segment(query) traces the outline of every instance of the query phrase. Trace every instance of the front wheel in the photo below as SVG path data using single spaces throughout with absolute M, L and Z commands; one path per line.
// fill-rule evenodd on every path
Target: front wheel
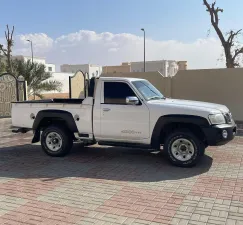
M 201 141 L 194 135 L 191 132 L 187 131 L 183 131 L 177 130 L 179 131 L 175 131 L 169 135 L 167 137 L 164 144 L 164 149 L 168 158 L 172 164 L 182 167 L 190 167 L 195 165 L 199 161 L 205 150 L 205 147 Z
M 70 133 L 64 127 L 52 125 L 52 126 L 46 128 L 43 132 L 41 138 L 41 142 L 42 148 L 46 154 L 50 155 L 51 156 L 57 156 L 55 157 L 67 155 L 70 151 L 72 147 L 73 143 L 72 137 Z

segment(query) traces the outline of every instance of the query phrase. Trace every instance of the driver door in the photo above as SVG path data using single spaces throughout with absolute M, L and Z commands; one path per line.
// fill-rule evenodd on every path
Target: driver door
M 122 141 L 135 142 L 140 140 L 149 138 L 149 108 L 142 102 L 140 100 L 138 105 L 130 105 L 126 104 L 126 97 L 138 97 L 134 91 L 131 87 L 129 83 L 117 81 L 103 81 L 103 89 L 104 97 L 101 101 L 101 118 L 101 139 L 108 141 Z

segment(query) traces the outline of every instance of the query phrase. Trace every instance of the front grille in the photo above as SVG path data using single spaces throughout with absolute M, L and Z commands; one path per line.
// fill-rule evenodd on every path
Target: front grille
M 226 121 L 227 124 L 231 124 L 232 122 L 232 115 L 229 111 L 229 113 L 225 113 L 225 117 Z

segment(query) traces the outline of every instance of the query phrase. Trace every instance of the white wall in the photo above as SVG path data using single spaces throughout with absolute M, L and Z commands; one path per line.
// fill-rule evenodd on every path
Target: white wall
M 91 78 L 91 77 L 99 75 L 98 76 L 102 73 L 102 67 L 97 65 L 88 64 L 72 65 L 66 64 L 62 64 L 60 68 L 61 72 L 70 73 L 75 73 L 79 70 L 80 70 L 84 73 L 89 73 L 89 77 Z
M 92 77 L 99 77 L 102 72 L 102 67 L 100 66 L 94 65 L 90 65 L 89 70 L 89 75 L 90 79 Z
M 46 68 L 46 72 L 52 72 L 52 73 L 56 72 L 55 65 L 53 64 L 45 64 Z
M 73 73 L 67 73 L 55 72 L 53 73 L 52 74 L 52 78 L 48 79 L 50 80 L 54 80 L 59 81 L 62 83 L 62 89 L 60 93 L 65 93 L 69 93 L 69 76 L 73 76 L 75 74 Z M 58 91 L 52 91 L 48 92 L 45 92 L 42 94 L 47 93 L 59 93 Z
M 179 67 L 176 61 L 169 61 L 168 64 L 168 69 L 167 70 L 168 76 L 173 76 L 179 71 Z
M 33 57 L 33 62 L 40 63 L 40 64 L 44 64 L 46 67 L 46 72 L 52 72 L 56 72 L 56 69 L 54 64 L 50 64 L 46 63 L 46 62 L 45 58 L 43 58 Z M 14 59 L 24 60 L 26 63 L 28 60 L 32 60 L 32 57 L 31 56 L 27 56 L 17 55 L 18 56 L 13 56 Z M 51 67 L 51 71 L 49 71 L 49 68 L 47 67 Z
M 46 62 L 45 58 L 37 58 L 33 57 L 33 62 L 39 63 L 42 64 L 46 64 Z M 32 57 L 26 56 L 24 56 L 24 59 L 25 61 L 32 60 Z

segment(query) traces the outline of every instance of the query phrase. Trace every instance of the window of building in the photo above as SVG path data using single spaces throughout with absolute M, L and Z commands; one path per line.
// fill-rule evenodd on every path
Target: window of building
M 96 76 L 100 75 L 97 73 L 99 73 L 97 69 L 96 72 Z
M 52 71 L 52 67 L 48 67 L 48 71 L 51 72 Z
M 107 104 L 126 104 L 126 97 L 133 96 L 137 96 L 129 86 L 128 84 L 120 82 L 105 82 L 104 85 L 104 103 Z

